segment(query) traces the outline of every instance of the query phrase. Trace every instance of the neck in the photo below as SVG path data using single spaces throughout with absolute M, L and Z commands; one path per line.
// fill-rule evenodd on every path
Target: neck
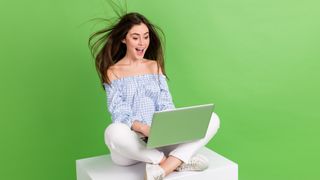
M 130 57 L 127 55 L 123 58 L 123 62 L 125 62 L 125 64 L 132 65 L 139 65 L 144 59 L 143 58 L 139 59 L 134 58 Z

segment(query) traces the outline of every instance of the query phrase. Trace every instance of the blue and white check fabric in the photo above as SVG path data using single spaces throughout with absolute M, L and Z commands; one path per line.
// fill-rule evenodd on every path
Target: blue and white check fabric
M 175 109 L 175 106 L 173 102 L 168 86 L 166 76 L 162 74 L 145 74 L 139 75 L 125 77 L 113 80 L 110 84 L 104 83 L 105 91 L 106 89 L 108 111 L 110 112 L 112 121 L 114 123 L 123 123 L 127 125 L 131 128 L 133 122 L 136 120 L 146 124 L 151 125 L 152 119 L 154 112 L 159 111 L 170 109 Z

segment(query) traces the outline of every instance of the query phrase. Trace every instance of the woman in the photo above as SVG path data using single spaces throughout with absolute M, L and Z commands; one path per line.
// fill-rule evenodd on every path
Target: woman
M 122 16 L 118 22 L 110 28 L 98 32 L 90 37 L 89 43 L 97 35 L 105 34 L 102 38 L 98 39 L 91 47 L 95 56 L 97 70 L 105 91 L 106 89 L 108 109 L 112 117 L 112 123 L 105 129 L 105 142 L 110 150 L 112 161 L 116 164 L 124 166 L 132 165 L 142 161 L 146 163 L 145 179 L 162 179 L 167 175 L 174 171 L 202 171 L 208 167 L 208 160 L 203 156 L 196 154 L 199 149 L 205 145 L 216 133 L 219 127 L 220 121 L 216 114 L 212 113 L 211 120 L 205 138 L 196 141 L 154 149 L 147 149 L 146 144 L 143 140 L 148 137 L 153 114 L 155 112 L 175 108 L 166 80 L 163 53 L 160 38 L 154 26 L 142 15 L 138 13 L 129 13 Z

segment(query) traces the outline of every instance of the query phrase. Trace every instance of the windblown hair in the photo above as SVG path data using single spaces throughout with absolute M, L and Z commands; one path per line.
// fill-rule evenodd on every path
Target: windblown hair
M 158 72 L 161 66 L 162 74 L 166 75 L 165 71 L 164 60 L 164 54 L 162 44 L 162 40 L 158 34 L 157 30 L 159 30 L 165 39 L 163 31 L 158 27 L 150 23 L 150 22 L 147 18 L 140 14 L 135 12 L 131 13 L 125 13 L 124 15 L 120 16 L 118 21 L 109 27 L 107 27 L 91 35 L 88 42 L 91 52 L 95 60 L 95 65 L 102 85 L 104 83 L 110 84 L 110 80 L 107 74 L 107 70 L 113 65 L 123 58 L 126 53 L 126 45 L 121 42 L 126 36 L 129 30 L 135 25 L 145 24 L 149 30 L 150 43 L 145 53 L 144 58 L 155 61 L 157 62 Z M 95 39 L 98 37 L 97 41 Z

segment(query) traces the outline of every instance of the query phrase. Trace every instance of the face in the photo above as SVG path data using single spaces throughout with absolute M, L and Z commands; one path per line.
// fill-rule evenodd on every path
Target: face
M 142 23 L 138 25 L 134 25 L 128 32 L 125 38 L 121 41 L 126 44 L 127 49 L 126 56 L 127 56 L 134 59 L 142 59 L 148 47 L 150 42 L 149 33 L 148 27 L 144 24 Z

